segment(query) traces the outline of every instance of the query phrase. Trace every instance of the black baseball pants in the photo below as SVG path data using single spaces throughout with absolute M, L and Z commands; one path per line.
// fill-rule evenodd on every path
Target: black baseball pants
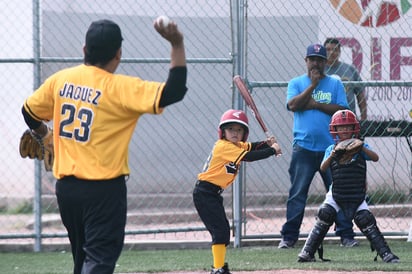
M 223 198 L 221 194 L 223 190 L 219 187 L 208 182 L 204 181 L 198 181 L 195 186 L 193 193 L 193 198 L 194 204 L 200 218 L 209 232 L 212 238 L 212 244 L 223 244 L 228 245 L 230 242 L 230 226 L 228 221 L 223 203 Z
M 71 246 L 74 263 L 74 274 L 112 274 L 123 247 L 124 240 L 127 210 L 127 189 L 124 175 L 114 179 L 100 181 L 86 180 L 82 180 L 72 176 L 68 176 L 57 181 L 56 186 L 56 192 L 57 200 L 62 221 L 67 230 Z

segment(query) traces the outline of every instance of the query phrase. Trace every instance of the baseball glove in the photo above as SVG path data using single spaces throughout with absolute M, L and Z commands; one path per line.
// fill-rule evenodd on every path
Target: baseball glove
M 44 164 L 46 171 L 51 171 L 52 169 L 54 159 L 53 140 L 53 135 L 52 130 L 49 129 L 48 133 L 42 138 L 34 134 L 31 130 L 27 129 L 23 134 L 20 141 L 19 149 L 21 157 L 24 158 L 28 157 L 32 159 L 44 160 Z
M 361 151 L 361 150 L 363 146 L 363 141 L 359 139 L 353 138 L 339 142 L 334 148 L 335 152 L 335 156 L 339 161 L 339 163 L 343 163 L 348 161 L 352 159 L 353 155 Z

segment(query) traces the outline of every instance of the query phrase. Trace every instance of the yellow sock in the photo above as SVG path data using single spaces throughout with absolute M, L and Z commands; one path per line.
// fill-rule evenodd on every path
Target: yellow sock
M 226 249 L 226 245 L 224 244 L 215 244 L 213 245 L 212 246 L 213 264 L 214 269 L 215 268 L 218 269 L 223 267 L 225 262 Z

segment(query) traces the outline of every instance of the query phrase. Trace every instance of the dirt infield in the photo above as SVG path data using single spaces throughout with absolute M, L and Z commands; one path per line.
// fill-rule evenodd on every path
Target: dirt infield
M 344 274 L 349 272 L 347 271 L 332 271 L 310 270 L 292 269 L 288 269 L 286 270 L 282 270 L 248 271 L 239 271 L 233 272 L 233 271 L 230 273 L 237 274 Z M 349 273 L 354 274 L 404 274 L 408 272 L 392 272 L 384 271 L 386 272 L 380 271 L 354 271 Z M 203 271 L 200 271 L 196 272 L 162 272 L 157 274 L 201 274 L 210 273 L 208 272 Z M 133 273 L 136 274 L 148 274 L 146 273 L 140 272 L 138 273 Z M 125 274 L 127 273 L 122 273 Z

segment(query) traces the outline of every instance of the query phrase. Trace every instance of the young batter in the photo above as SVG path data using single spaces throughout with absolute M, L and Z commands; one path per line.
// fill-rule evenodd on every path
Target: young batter
M 249 132 L 247 115 L 242 111 L 231 109 L 222 114 L 218 129 L 219 139 L 215 144 L 213 149 L 207 160 L 202 172 L 198 174 L 198 178 L 193 193 L 194 204 L 201 219 L 210 233 L 212 237 L 213 268 L 210 274 L 230 274 L 227 263 L 225 263 L 226 247 L 230 241 L 230 227 L 223 204 L 223 198 L 221 195 L 224 189 L 231 185 L 235 179 L 239 169 L 241 161 L 254 161 L 264 159 L 274 155 L 281 154 L 281 150 L 274 137 L 269 138 L 265 141 L 252 143 L 246 142 Z

